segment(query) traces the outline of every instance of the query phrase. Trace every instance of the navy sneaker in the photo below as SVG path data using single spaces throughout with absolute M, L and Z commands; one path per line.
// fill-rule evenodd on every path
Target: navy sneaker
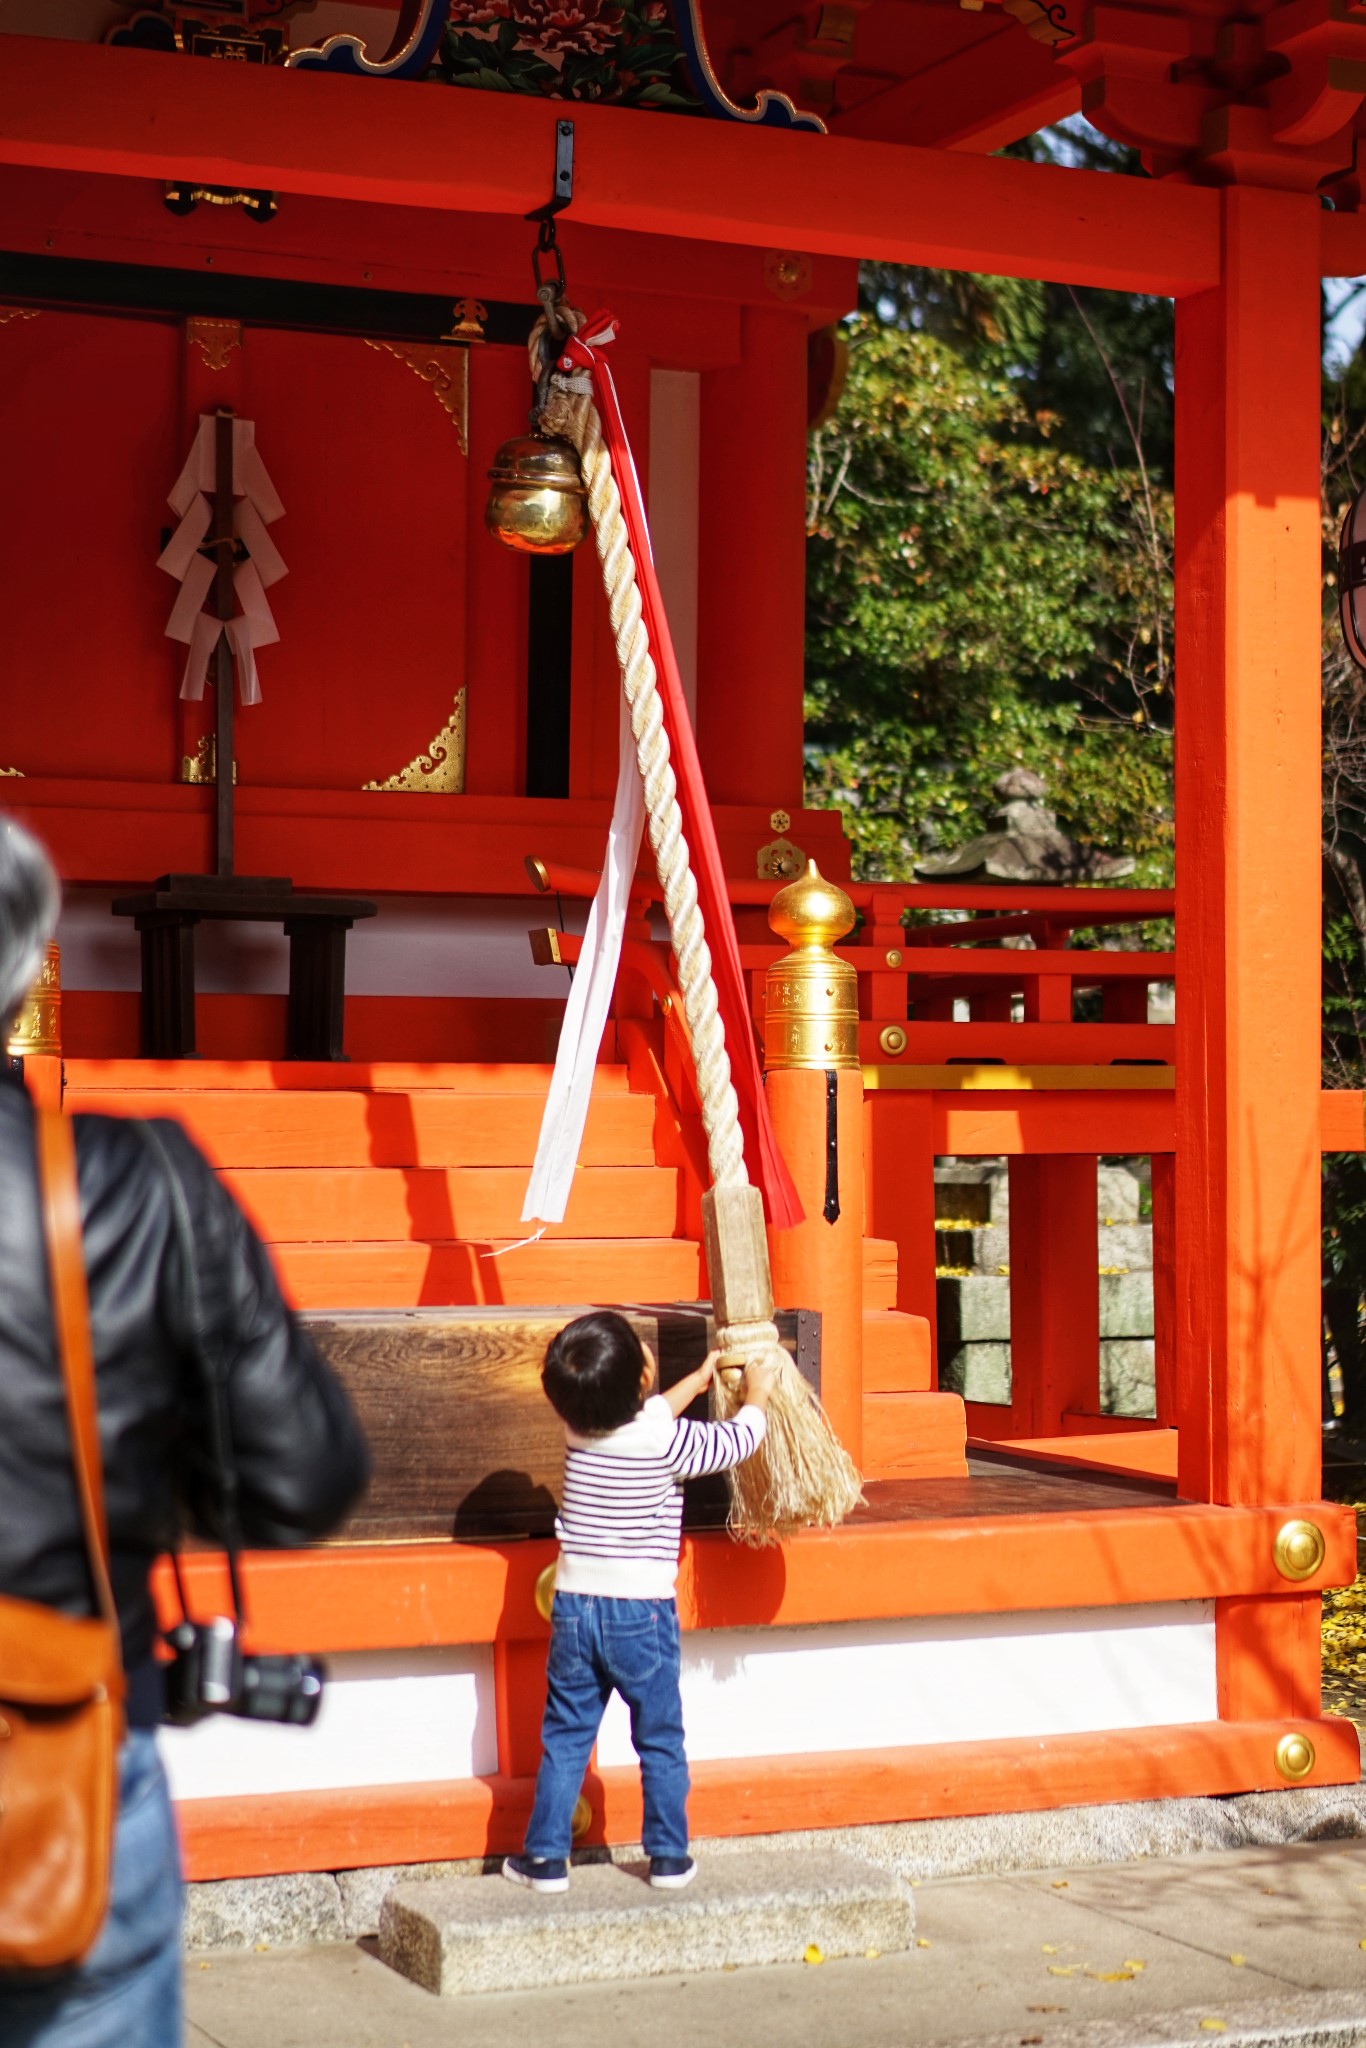
M 566 1859 L 545 1859 L 522 1855 L 512 1855 L 505 1858 L 502 1867 L 502 1875 L 510 1881 L 541 1893 L 563 1893 L 569 1889 L 569 1867 Z
M 697 1864 L 690 1856 L 682 1857 L 652 1857 L 650 1865 L 649 1882 L 652 1888 L 680 1890 L 689 1885 L 697 1874 Z

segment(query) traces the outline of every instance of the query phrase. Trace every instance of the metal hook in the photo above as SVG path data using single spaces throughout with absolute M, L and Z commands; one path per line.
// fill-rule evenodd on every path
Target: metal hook
M 556 143 L 552 195 L 545 205 L 526 214 L 524 219 L 543 223 L 543 237 L 549 230 L 549 240 L 538 241 L 538 247 L 554 247 L 553 221 L 555 216 L 567 208 L 573 200 L 574 162 L 574 122 L 562 119 L 556 123 Z

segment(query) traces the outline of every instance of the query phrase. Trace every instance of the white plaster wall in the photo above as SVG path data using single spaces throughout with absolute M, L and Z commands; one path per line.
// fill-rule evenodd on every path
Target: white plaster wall
M 568 971 L 534 965 L 526 933 L 533 927 L 559 921 L 554 897 L 438 900 L 380 894 L 377 915 L 353 926 L 347 941 L 346 985 L 348 994 L 393 996 L 561 998 L 568 993 Z M 58 929 L 64 989 L 134 991 L 140 987 L 140 941 L 131 919 L 111 915 L 112 892 L 74 887 L 66 892 Z M 288 984 L 288 941 L 277 926 L 204 922 L 196 930 L 196 986 L 199 993 L 285 994 Z M 561 900 L 566 929 L 581 934 L 588 909 L 585 901 Z
M 1217 1715 L 1213 1602 L 1201 1601 L 1128 1608 L 687 1633 L 683 1639 L 682 1699 L 689 1757 L 698 1760 L 870 1749 L 1212 1721 Z M 614 1696 L 601 1731 L 597 1756 L 604 1767 L 632 1761 L 627 1710 Z
M 318 1720 L 310 1730 L 214 1716 L 192 1729 L 164 1729 L 160 1737 L 174 1799 L 183 1800 L 465 1779 L 496 1772 L 497 1756 L 492 1650 L 485 1646 L 338 1655 L 328 1659 L 329 1678 Z

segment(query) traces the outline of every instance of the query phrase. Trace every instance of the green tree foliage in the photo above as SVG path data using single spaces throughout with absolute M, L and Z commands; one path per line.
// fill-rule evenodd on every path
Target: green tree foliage
M 990 786 L 1015 761 L 1043 772 L 1064 823 L 1078 838 L 1134 852 L 1146 883 L 1170 878 L 1170 491 L 1131 439 L 1127 465 L 1078 446 L 1061 412 L 1030 400 L 1040 362 L 1052 360 L 1044 288 L 1010 281 L 882 271 L 865 280 L 870 309 L 849 324 L 850 371 L 837 415 L 812 436 L 809 471 L 807 742 L 813 797 L 844 809 L 861 873 L 905 877 L 919 854 L 972 837 L 996 805 Z M 1122 427 L 1123 385 L 1093 342 Z

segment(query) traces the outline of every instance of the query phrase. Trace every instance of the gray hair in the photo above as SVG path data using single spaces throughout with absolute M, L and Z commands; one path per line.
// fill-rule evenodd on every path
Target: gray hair
M 19 823 L 0 812 L 0 1027 L 18 1013 L 42 966 L 45 947 L 55 931 L 60 904 L 60 886 L 52 864 L 40 843 Z

